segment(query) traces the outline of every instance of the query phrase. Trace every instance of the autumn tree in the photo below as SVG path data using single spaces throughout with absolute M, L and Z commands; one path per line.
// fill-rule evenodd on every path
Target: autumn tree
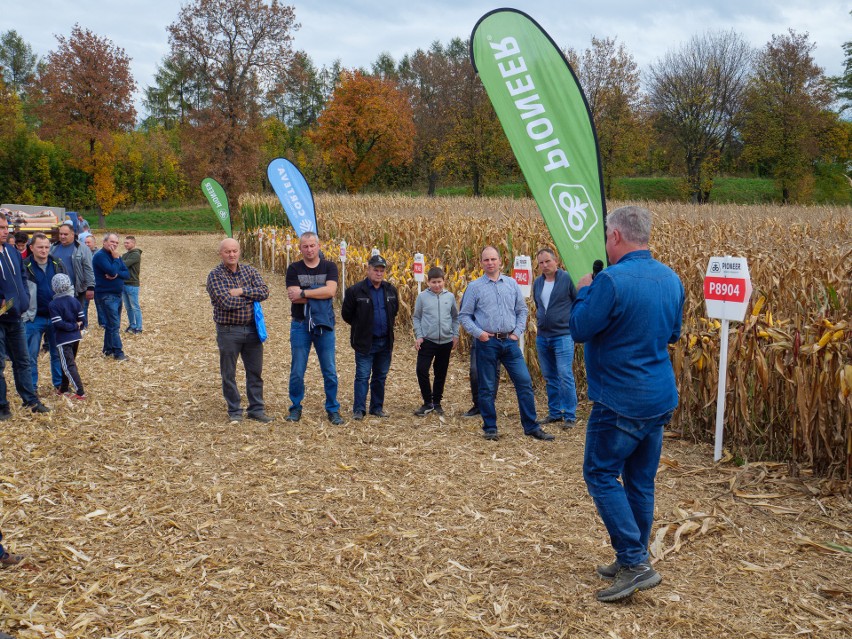
M 427 193 L 430 197 L 435 195 L 438 182 L 441 176 L 442 153 L 447 145 L 452 124 L 448 115 L 453 98 L 457 93 L 450 84 L 450 60 L 445 47 L 438 41 L 434 41 L 427 51 L 419 49 L 413 54 L 404 56 L 399 65 L 399 73 L 401 85 L 408 95 L 412 105 L 415 128 L 414 164 L 416 177 L 425 177 L 427 184 Z
M 438 168 L 453 177 L 470 181 L 474 197 L 482 195 L 485 184 L 489 181 L 507 177 L 518 172 L 517 164 L 508 141 L 482 84 L 475 72 L 469 56 L 469 42 L 454 38 L 445 50 L 448 62 L 446 88 L 448 101 L 445 113 L 449 129 L 437 162 Z
M 833 79 L 837 93 L 837 97 L 841 102 L 840 109 L 841 113 L 852 108 L 852 41 L 848 41 L 843 44 L 844 56 L 844 66 L 843 75 Z
M 591 46 L 580 55 L 570 49 L 567 53 L 568 61 L 575 70 L 591 111 L 597 134 L 602 164 L 606 197 L 614 197 L 614 181 L 616 177 L 626 175 L 639 161 L 647 147 L 647 137 L 644 124 L 647 104 L 640 90 L 640 76 L 638 65 L 622 44 L 617 45 L 614 39 L 599 39 L 593 36 Z
M 351 193 L 358 193 L 374 176 L 382 165 L 400 166 L 412 161 L 414 130 L 410 104 L 394 82 L 366 75 L 359 71 L 344 72 L 330 101 L 320 116 L 317 127 L 310 137 L 328 155 L 336 179 Z
M 398 82 L 400 78 L 396 62 L 389 52 L 385 51 L 380 53 L 376 60 L 371 65 L 370 75 L 386 80 Z
M 111 133 L 131 129 L 136 118 L 132 98 L 136 85 L 130 72 L 130 58 L 109 39 L 100 37 L 76 24 L 69 39 L 57 35 L 58 48 L 48 54 L 45 65 L 36 82 L 37 100 L 36 111 L 41 121 L 41 134 L 55 140 L 69 150 L 77 166 L 91 176 L 104 173 L 98 162 L 110 154 L 97 152 L 97 144 L 108 150 L 112 143 Z M 99 223 L 104 226 L 104 210 L 99 206 Z
M 324 79 L 308 54 L 303 51 L 297 51 L 293 56 L 288 69 L 277 79 L 267 95 L 268 110 L 289 128 L 302 131 L 314 125 L 326 102 Z
M 238 194 L 258 174 L 259 148 L 262 139 L 261 126 L 262 97 L 287 70 L 291 55 L 292 31 L 298 28 L 293 8 L 281 4 L 276 0 L 193 0 L 181 8 L 177 20 L 168 27 L 171 56 L 184 56 L 200 74 L 210 95 L 209 106 L 193 112 L 189 127 L 185 128 L 184 164 L 197 180 L 206 175 L 217 178 L 226 190 L 232 210 L 236 210 Z
M 148 128 L 155 124 L 170 129 L 185 124 L 193 111 L 208 107 L 210 103 L 210 96 L 202 73 L 185 55 L 180 54 L 168 55 L 158 67 L 154 77 L 155 84 L 146 88 L 144 92 L 143 103 L 149 114 L 145 123 Z
M 37 58 L 32 49 L 15 30 L 10 30 L 0 35 L 0 71 L 7 86 L 16 92 L 19 96 L 23 96 L 35 78 Z
M 791 29 L 787 34 L 774 35 L 757 56 L 754 74 L 749 84 L 746 103 L 746 120 L 743 132 L 746 159 L 765 166 L 775 178 L 782 193 L 783 203 L 803 199 L 810 195 L 810 186 L 813 182 L 813 164 L 821 155 L 821 141 L 833 126 L 837 116 L 829 111 L 833 98 L 832 84 L 811 56 L 816 44 L 811 43 L 807 33 L 799 34 Z
M 662 133 L 673 139 L 683 159 L 691 201 L 695 203 L 707 203 L 719 158 L 731 140 L 742 118 L 742 107 L 751 66 L 752 50 L 741 36 L 732 31 L 695 36 L 678 50 L 669 52 L 650 66 L 648 77 L 650 103 L 657 126 Z

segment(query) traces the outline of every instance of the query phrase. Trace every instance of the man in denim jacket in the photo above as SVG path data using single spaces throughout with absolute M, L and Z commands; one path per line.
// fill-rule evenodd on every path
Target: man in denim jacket
M 667 346 L 679 340 L 685 291 L 676 273 L 651 257 L 648 247 L 652 218 L 648 209 L 626 205 L 607 216 L 606 249 L 611 266 L 594 277 L 590 274 L 581 278 L 569 325 L 575 341 L 584 343 L 589 398 L 595 403 L 588 421 L 583 471 L 588 490 L 608 531 L 617 558 L 614 563 L 596 568 L 600 578 L 614 581 L 612 586 L 596 593 L 601 602 L 623 601 L 637 591 L 655 587 L 662 579 L 649 562 L 648 547 L 654 512 L 654 481 L 661 454 L 663 431 L 677 405 L 678 395 Z

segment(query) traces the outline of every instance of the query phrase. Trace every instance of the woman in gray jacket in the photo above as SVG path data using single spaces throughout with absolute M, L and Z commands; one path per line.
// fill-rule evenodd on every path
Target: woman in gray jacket
M 441 403 L 451 352 L 458 342 L 459 329 L 458 310 L 454 294 L 444 289 L 444 271 L 438 267 L 433 267 L 428 271 L 427 278 L 428 288 L 419 294 L 416 300 L 413 316 L 413 324 L 416 341 L 417 356 L 416 371 L 423 401 L 423 405 L 413 413 L 418 416 L 424 416 L 433 411 L 440 415 L 444 414 Z M 430 385 L 429 370 L 434 361 L 434 383 Z

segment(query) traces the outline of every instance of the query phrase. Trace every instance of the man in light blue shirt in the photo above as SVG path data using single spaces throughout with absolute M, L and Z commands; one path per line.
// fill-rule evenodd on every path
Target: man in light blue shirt
M 544 431 L 537 422 L 534 395 L 530 375 L 517 341 L 525 330 L 528 311 L 522 292 L 515 280 L 501 273 L 502 263 L 497 249 L 487 245 L 481 252 L 481 263 L 484 275 L 470 283 L 463 298 L 459 318 L 466 331 L 478 342 L 475 351 L 479 376 L 479 406 L 483 420 L 483 435 L 486 440 L 498 440 L 495 403 L 495 388 L 500 362 L 504 365 L 515 386 L 524 434 L 543 441 L 553 440 L 554 436 Z

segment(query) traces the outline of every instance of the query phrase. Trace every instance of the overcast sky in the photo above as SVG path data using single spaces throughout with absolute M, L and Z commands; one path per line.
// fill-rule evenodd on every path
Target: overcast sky
M 815 60 L 830 75 L 840 75 L 843 65 L 843 42 L 852 39 L 852 4 L 847 0 L 715 0 L 709 4 L 667 0 L 644 2 L 633 0 L 557 0 L 521 1 L 505 4 L 480 0 L 433 0 L 426 2 L 390 0 L 295 0 L 292 4 L 301 27 L 295 34 L 294 47 L 306 51 L 318 68 L 339 58 L 345 67 L 368 67 L 381 52 L 388 52 L 397 60 L 404 54 L 427 48 L 435 40 L 446 42 L 454 37 L 467 38 L 480 16 L 503 5 L 522 10 L 535 19 L 559 45 L 581 51 L 589 46 L 591 37 L 614 37 L 624 44 L 643 70 L 666 52 L 707 29 L 735 29 L 756 47 L 762 47 L 773 34 L 781 34 L 792 28 L 799 32 L 808 32 L 816 45 Z M 56 47 L 55 34 L 68 36 L 75 23 L 113 41 L 131 57 L 131 68 L 140 90 L 151 84 L 158 64 L 168 52 L 167 26 L 178 17 L 179 0 L 5 0 L 0 15 L 0 33 L 14 28 L 40 57 Z

